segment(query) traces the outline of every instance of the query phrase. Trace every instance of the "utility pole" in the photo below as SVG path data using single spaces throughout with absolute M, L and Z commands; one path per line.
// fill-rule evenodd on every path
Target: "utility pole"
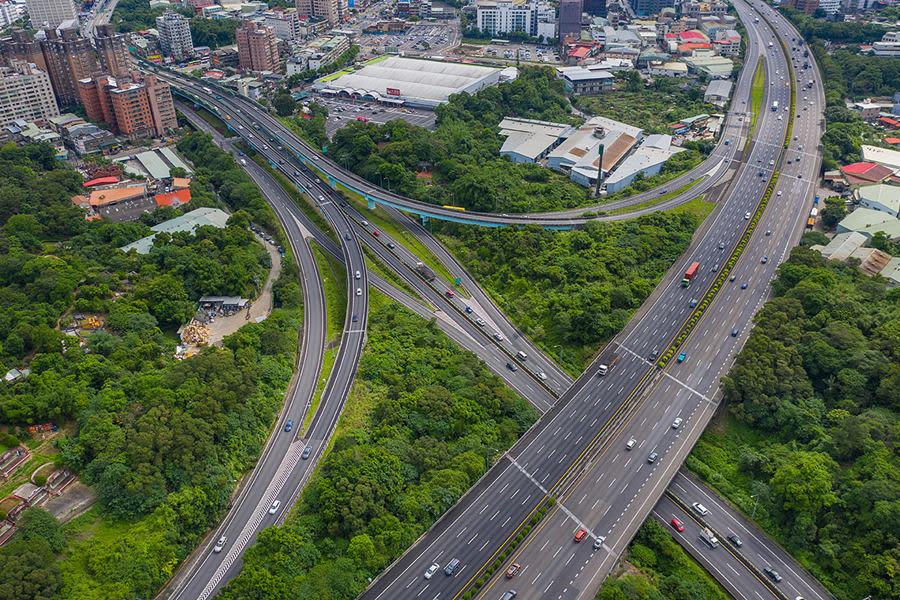
M 597 174 L 597 179 L 595 191 L 595 196 L 599 196 L 602 178 L 602 164 L 604 152 L 604 146 L 602 143 L 599 147 L 598 167 Z

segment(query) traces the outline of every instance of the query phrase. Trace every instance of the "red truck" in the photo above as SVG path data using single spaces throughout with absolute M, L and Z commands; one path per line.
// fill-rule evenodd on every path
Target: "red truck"
M 691 281 L 695 276 L 699 270 L 700 264 L 699 262 L 693 262 L 688 268 L 685 273 L 681 283 L 682 287 L 688 287 Z

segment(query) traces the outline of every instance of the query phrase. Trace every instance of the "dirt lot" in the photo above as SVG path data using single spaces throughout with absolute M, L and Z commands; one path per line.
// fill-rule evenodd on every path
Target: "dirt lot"
M 210 332 L 209 345 L 221 344 L 225 337 L 237 331 L 240 327 L 249 322 L 263 320 L 271 313 L 273 305 L 272 288 L 274 282 L 281 273 L 281 257 L 274 245 L 257 236 L 260 242 L 264 245 L 272 260 L 272 267 L 259 297 L 252 302 L 247 310 L 228 316 L 217 317 L 214 322 L 207 324 Z

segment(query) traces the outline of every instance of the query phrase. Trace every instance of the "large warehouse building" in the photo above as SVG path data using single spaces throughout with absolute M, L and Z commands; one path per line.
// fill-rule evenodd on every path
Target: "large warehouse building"
M 371 63 L 358 70 L 340 76 L 329 81 L 318 81 L 316 86 L 323 94 L 429 108 L 433 108 L 447 101 L 450 95 L 464 92 L 472 94 L 486 87 L 497 84 L 501 79 L 501 70 L 483 66 L 390 56 L 386 59 Z

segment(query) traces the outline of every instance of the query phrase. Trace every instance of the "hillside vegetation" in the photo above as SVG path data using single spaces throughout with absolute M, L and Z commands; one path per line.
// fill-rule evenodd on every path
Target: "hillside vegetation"
M 866 277 L 854 266 L 825 260 L 816 252 L 799 246 L 781 267 L 773 288 L 775 297 L 763 306 L 749 339 L 723 385 L 730 416 L 726 430 L 706 432 L 687 463 L 749 514 L 755 507 L 755 518 L 840 598 L 900 598 L 900 454 L 900 289 L 888 288 L 885 280 Z
M 227 197 L 234 212 L 225 229 L 202 227 L 195 234 L 159 234 L 149 255 L 125 254 L 117 248 L 151 232 L 144 223 L 87 222 L 69 198 L 82 190 L 79 173 L 54 160 L 51 146 L 0 147 L 0 317 L 0 359 L 4 368 L 27 366 L 32 370 L 25 380 L 0 386 L 0 422 L 25 439 L 24 425 L 53 420 L 75 433 L 56 439 L 61 463 L 73 469 L 98 494 L 99 506 L 66 527 L 62 543 L 45 539 L 59 525 L 47 514 L 26 521 L 12 543 L 0 551 L 0 597 L 106 599 L 151 597 L 220 515 L 239 476 L 254 463 L 291 377 L 301 318 L 297 268 L 287 263 L 276 285 L 277 310 L 264 322 L 248 324 L 226 340 L 223 348 L 208 348 L 189 360 L 174 360 L 174 330 L 192 316 L 197 298 L 204 294 L 255 296 L 269 270 L 269 256 L 248 229 L 250 209 L 266 221 L 255 187 L 231 197 L 227 181 L 239 190 L 246 182 L 232 159 L 217 148 L 207 149 L 206 164 L 217 170 L 213 178 L 205 167 L 197 168 L 190 207 L 219 205 Z M 97 314 L 106 322 L 103 328 L 85 335 L 84 344 L 58 330 L 71 321 L 73 312 Z M 147 217 L 148 221 L 179 213 L 170 209 Z
M 442 239 L 517 326 L 573 375 L 580 374 L 600 346 L 621 330 L 632 314 L 650 294 L 663 274 L 688 246 L 700 219 L 688 213 L 661 212 L 630 220 L 614 222 L 592 222 L 581 229 L 564 232 L 549 231 L 536 226 L 520 228 L 482 228 L 449 224 L 439 225 Z
M 483 474 L 495 456 L 511 445 L 537 417 L 531 406 L 513 392 L 474 355 L 460 349 L 442 333 L 434 322 L 427 323 L 375 292 L 369 321 L 367 342 L 353 389 L 331 447 L 284 526 L 266 529 L 245 556 L 243 571 L 222 593 L 223 600 L 267 600 L 303 598 L 353 599 L 366 588 L 367 582 L 407 548 Z

